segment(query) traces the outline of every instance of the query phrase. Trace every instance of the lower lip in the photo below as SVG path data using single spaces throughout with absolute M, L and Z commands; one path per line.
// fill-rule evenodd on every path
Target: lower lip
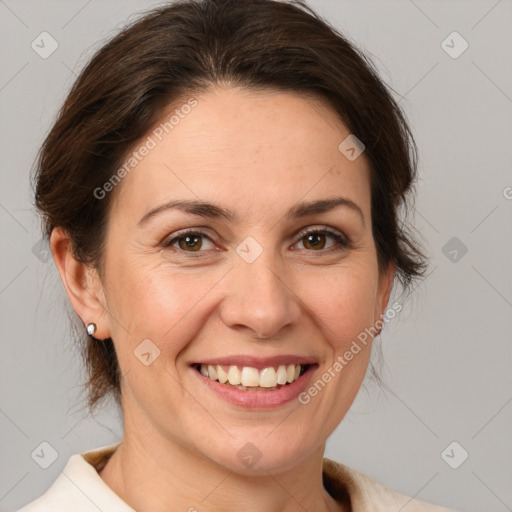
M 224 400 L 230 403 L 247 408 L 258 409 L 267 409 L 279 407 L 295 399 L 300 395 L 307 386 L 309 380 L 317 365 L 310 365 L 306 371 L 295 381 L 276 390 L 270 391 L 245 391 L 237 389 L 206 377 L 193 367 L 192 369 L 199 379 L 212 391 Z

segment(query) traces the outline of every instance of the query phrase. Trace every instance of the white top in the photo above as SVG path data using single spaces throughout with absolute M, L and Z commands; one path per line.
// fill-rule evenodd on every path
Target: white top
M 103 480 L 98 473 L 119 445 L 119 444 L 104 446 L 92 451 L 72 455 L 60 475 L 44 494 L 21 509 L 17 512 L 99 512 L 136 512 L 117 495 Z M 342 499 L 348 493 L 350 497 L 353 512 L 377 511 L 382 512 L 396 512 L 406 506 L 403 512 L 455 512 L 404 495 L 379 484 L 369 477 L 340 463 L 324 458 L 323 469 L 323 480 L 325 488 L 336 499 Z

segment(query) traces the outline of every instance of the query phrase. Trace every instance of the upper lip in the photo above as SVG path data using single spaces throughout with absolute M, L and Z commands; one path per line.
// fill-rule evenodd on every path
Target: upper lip
M 288 354 L 284 354 L 280 355 L 265 357 L 258 357 L 247 355 L 237 355 L 227 356 L 205 359 L 198 361 L 192 364 L 219 365 L 230 365 L 241 367 L 245 366 L 247 367 L 262 368 L 293 364 L 300 364 L 304 365 L 309 364 L 315 364 L 316 362 L 312 357 Z

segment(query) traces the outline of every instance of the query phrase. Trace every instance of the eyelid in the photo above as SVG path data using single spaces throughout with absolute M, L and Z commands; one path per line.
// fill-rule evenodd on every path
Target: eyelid
M 340 237 L 349 242 L 348 237 L 344 233 L 329 226 L 325 225 L 313 225 L 300 230 L 295 236 L 298 240 L 312 232 L 316 233 L 316 232 L 329 234 L 331 235 L 336 235 Z

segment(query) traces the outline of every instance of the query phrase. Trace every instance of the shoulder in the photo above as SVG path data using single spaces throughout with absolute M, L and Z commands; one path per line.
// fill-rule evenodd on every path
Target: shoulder
M 446 508 L 419 500 L 393 490 L 378 483 L 370 477 L 349 467 L 324 457 L 323 464 L 323 480 L 326 490 L 336 499 L 350 499 L 353 512 L 360 512 L 368 510 L 379 510 L 379 512 L 395 512 L 406 507 L 407 512 L 455 512 Z
M 118 445 L 111 445 L 87 452 L 74 454 L 70 457 L 62 472 L 44 494 L 17 511 L 18 512 L 68 512 L 72 510 L 76 512 L 97 512 L 101 509 L 105 512 L 135 512 L 128 505 L 107 486 L 98 473 L 98 469 L 115 450 Z
M 45 493 L 19 510 L 18 512 L 43 512 L 48 511 L 60 512 L 65 510 L 70 504 L 77 505 L 80 510 L 89 511 L 91 503 L 87 503 L 83 500 L 88 498 L 79 490 L 84 487 L 87 487 L 88 471 L 84 466 L 80 460 L 82 454 L 74 454 L 69 459 L 64 469 Z M 95 500 L 94 490 L 90 499 Z

